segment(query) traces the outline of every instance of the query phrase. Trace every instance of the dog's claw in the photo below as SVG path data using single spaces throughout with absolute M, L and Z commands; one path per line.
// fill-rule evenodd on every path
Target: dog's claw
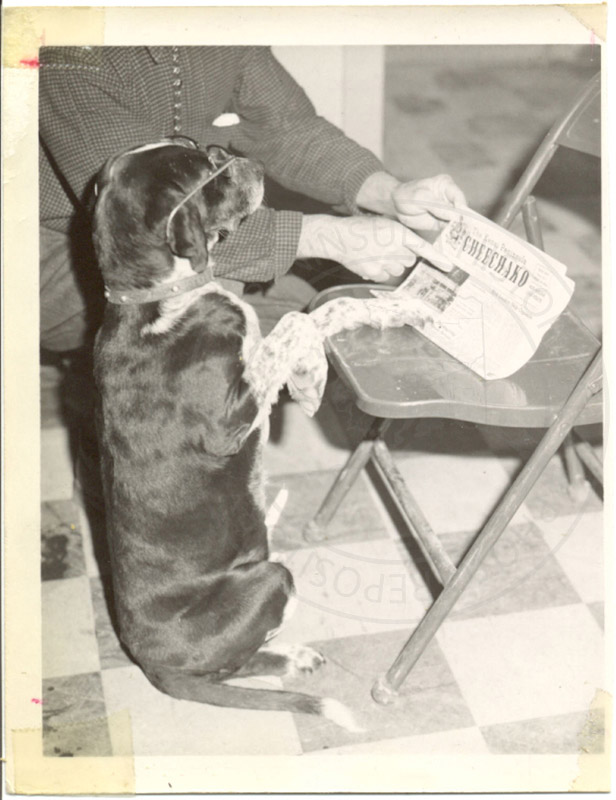
M 322 666 L 326 660 L 322 654 L 310 647 L 299 645 L 289 655 L 289 665 L 292 672 L 298 673 L 311 674 Z

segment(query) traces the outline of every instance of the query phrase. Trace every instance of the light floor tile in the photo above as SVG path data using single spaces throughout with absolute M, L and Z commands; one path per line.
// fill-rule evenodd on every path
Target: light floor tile
M 605 686 L 603 665 L 605 657 L 602 636 L 586 605 L 574 605 L 454 622 L 445 622 L 438 635 L 438 640 L 478 725 L 485 725 L 581 711 L 589 708 L 597 689 Z
M 329 403 L 324 402 L 314 418 L 309 418 L 295 402 L 283 401 L 274 408 L 270 422 L 270 436 L 264 452 L 264 463 L 266 474 L 273 475 L 309 472 L 324 469 L 339 469 L 345 464 L 349 454 L 348 441 Z
M 587 603 L 589 610 L 594 618 L 601 629 L 603 631 L 605 627 L 605 604 L 602 602 Z
M 47 581 L 42 584 L 42 621 L 43 627 L 42 650 L 43 677 L 47 678 L 99 672 L 100 664 L 94 622 L 89 580 L 86 576 Z
M 533 754 L 600 753 L 604 751 L 605 727 L 604 714 L 602 708 L 587 712 L 580 712 L 494 725 L 481 728 L 481 732 L 487 743 L 490 752 L 498 754 Z
M 107 713 L 128 711 L 132 725 L 132 744 L 135 756 L 264 755 L 292 755 L 300 753 L 301 749 L 292 715 L 285 712 L 263 712 L 221 708 L 193 702 L 176 700 L 160 692 L 152 686 L 137 666 L 106 670 L 102 674 Z M 280 684 L 271 680 L 251 679 L 249 686 L 270 689 Z M 124 755 L 119 744 L 111 731 L 114 755 Z
M 274 502 L 280 489 L 287 489 L 288 497 L 279 519 L 271 533 L 271 544 L 274 551 L 295 549 L 309 546 L 303 535 L 305 527 L 314 517 L 336 479 L 338 471 L 332 470 L 300 474 L 300 473 L 276 476 L 271 478 L 267 487 L 267 506 Z M 327 537 L 337 543 L 350 540 L 365 540 L 386 538 L 387 532 L 377 506 L 377 502 L 369 490 L 369 481 L 365 475 L 360 475 L 357 479 L 340 505 L 326 529 Z
M 285 687 L 339 700 L 351 710 L 362 731 L 350 732 L 321 717 L 309 715 L 296 715 L 296 723 L 304 752 L 415 735 L 425 735 L 440 731 L 469 728 L 475 723 L 447 661 L 437 643 L 432 641 L 400 690 L 395 702 L 385 706 L 375 703 L 371 696 L 371 688 L 376 678 L 388 669 L 406 640 L 406 631 L 397 630 L 319 642 L 313 644 L 326 657 L 326 663 L 310 677 L 309 681 L 299 678 L 284 678 Z
M 422 735 L 409 736 L 331 748 L 326 750 L 316 750 L 306 755 L 364 755 L 368 756 L 379 755 L 484 755 L 489 752 L 485 741 L 477 727 L 471 727 L 449 731 L 443 731 Z
M 110 573 L 110 564 L 106 540 L 103 515 L 97 514 L 87 514 L 82 503 L 78 500 L 79 516 L 79 525 L 82 536 L 82 541 L 86 572 L 89 577 L 95 577 L 99 575 L 106 575 Z
M 470 457 L 439 453 L 430 454 L 424 453 L 398 458 L 397 465 L 411 492 L 422 509 L 429 522 L 437 533 L 450 533 L 458 531 L 479 531 L 485 523 L 510 485 L 510 477 L 497 458 L 485 452 Z M 511 522 L 518 523 L 531 521 L 524 504 Z
M 41 501 L 70 499 L 73 494 L 74 473 L 70 445 L 69 429 L 59 426 L 41 429 Z
M 300 642 L 329 639 L 399 629 L 412 629 L 423 615 L 425 606 L 417 600 L 418 592 L 408 573 L 408 556 L 390 540 L 384 539 L 370 542 L 346 542 L 298 550 L 282 554 L 282 559 L 294 576 L 298 602 L 294 615 L 285 623 L 278 640 L 286 642 Z
M 566 515 L 550 521 L 543 519 L 537 523 L 541 529 L 545 540 L 562 568 L 584 602 L 590 603 L 603 601 L 605 593 L 604 589 L 603 526 L 603 515 L 601 511 L 590 512 L 573 515 Z
M 127 654 L 121 646 L 111 614 L 113 613 L 113 600 L 111 578 L 107 576 L 103 578 L 94 577 L 90 579 L 95 625 L 101 666 L 102 670 L 130 665 L 133 663 Z

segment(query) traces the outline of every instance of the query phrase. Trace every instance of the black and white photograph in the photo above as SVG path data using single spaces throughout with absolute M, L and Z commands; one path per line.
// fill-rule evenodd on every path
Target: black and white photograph
M 7 713 L 8 791 L 18 794 L 228 792 L 602 791 L 609 785 L 611 572 L 603 518 L 604 432 L 602 268 L 607 262 L 602 124 L 605 117 L 605 31 L 561 10 L 541 36 L 542 10 L 530 7 L 443 10 L 412 8 L 50 8 L 7 8 L 4 15 L 5 305 L 5 414 L 6 426 L 22 429 L 26 464 L 13 468 L 17 447 L 7 443 L 6 464 Z M 13 256 L 22 250 L 31 280 L 19 282 Z M 17 118 L 20 98 L 27 98 L 28 122 Z M 276 10 L 286 34 L 267 28 Z M 29 302 L 30 326 L 17 316 Z

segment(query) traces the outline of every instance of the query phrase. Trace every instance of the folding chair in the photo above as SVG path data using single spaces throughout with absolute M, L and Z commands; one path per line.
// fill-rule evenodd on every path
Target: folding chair
M 371 694 L 378 703 L 392 703 L 397 691 L 560 446 L 567 444 L 566 461 L 573 483 L 584 480 L 582 463 L 602 483 L 602 464 L 588 443 L 572 438 L 573 425 L 602 422 L 602 367 L 600 342 L 571 311 L 566 311 L 546 334 L 534 356 L 519 372 L 504 380 L 484 381 L 411 328 L 380 331 L 364 328 L 333 337 L 328 342 L 329 363 L 352 391 L 357 407 L 374 418 L 367 435 L 352 454 L 304 534 L 308 541 L 322 541 L 326 535 L 326 527 L 362 469 L 372 460 L 441 586 L 440 592 L 386 674 L 377 678 Z M 428 417 L 454 419 L 479 424 L 524 428 L 547 428 L 546 433 L 456 568 L 403 479 L 384 439 L 385 431 L 398 419 L 415 419 Z M 529 241 L 541 247 L 541 235 L 534 200 L 529 194 L 558 146 L 568 146 L 599 155 L 599 76 L 595 77 L 565 116 L 554 125 L 515 188 L 498 221 L 507 228 L 521 209 Z M 359 285 L 327 289 L 316 298 L 314 306 L 342 295 L 369 296 L 369 286 Z

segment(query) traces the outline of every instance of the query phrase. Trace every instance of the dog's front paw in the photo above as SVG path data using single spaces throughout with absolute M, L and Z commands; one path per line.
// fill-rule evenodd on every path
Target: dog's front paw
M 289 660 L 288 670 L 290 675 L 303 673 L 304 674 L 311 674 L 322 666 L 326 660 L 322 654 L 310 647 L 302 645 L 293 645 L 288 654 Z

